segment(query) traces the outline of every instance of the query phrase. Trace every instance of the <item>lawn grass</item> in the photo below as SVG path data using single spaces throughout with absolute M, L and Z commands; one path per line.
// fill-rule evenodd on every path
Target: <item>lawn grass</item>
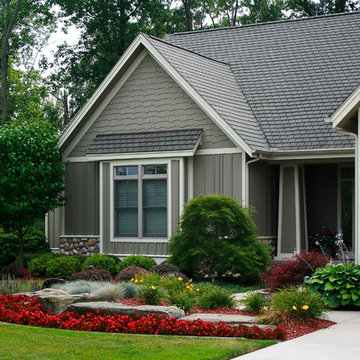
M 229 359 L 276 343 L 276 341 L 263 340 L 205 338 L 196 338 L 172 336 L 130 335 L 82 332 L 54 329 L 49 329 L 10 324 L 0 322 L 0 359 L 5 360 L 15 359 L 34 360 L 41 359 L 45 360 L 84 359 L 90 360 L 94 359 L 111 360 L 115 359 L 150 360 L 170 359 L 172 360 Z

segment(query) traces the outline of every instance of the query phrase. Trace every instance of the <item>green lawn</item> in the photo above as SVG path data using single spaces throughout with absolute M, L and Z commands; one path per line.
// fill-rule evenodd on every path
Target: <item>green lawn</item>
M 0 323 L 0 359 L 5 360 L 12 359 L 33 360 L 42 359 L 50 360 L 57 359 L 61 360 L 76 359 L 116 360 L 123 359 L 146 360 L 169 359 L 173 360 L 222 359 L 228 359 L 268 346 L 276 343 L 276 341 L 265 341 L 241 339 L 197 338 L 170 336 L 124 335 L 120 334 L 92 333 L 53 329 L 48 329 L 10 324 Z

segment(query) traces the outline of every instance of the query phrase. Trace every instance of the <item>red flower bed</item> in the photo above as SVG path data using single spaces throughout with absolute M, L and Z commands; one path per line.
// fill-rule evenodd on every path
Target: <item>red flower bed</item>
M 67 312 L 60 315 L 46 312 L 44 308 L 36 298 L 32 299 L 23 295 L 16 296 L 10 295 L 0 296 L 0 321 L 11 323 L 50 328 L 55 328 L 82 331 L 93 331 L 119 333 L 139 334 L 205 336 L 234 337 L 241 337 L 253 339 L 267 339 L 284 340 L 286 335 L 284 329 L 280 327 L 273 330 L 263 330 L 256 326 L 249 328 L 243 325 L 236 327 L 231 327 L 223 323 L 214 324 L 200 320 L 190 321 L 179 320 L 162 316 L 157 317 L 153 315 L 143 316 L 138 316 L 134 319 L 127 316 L 99 314 L 99 312 L 82 315 L 75 312 Z

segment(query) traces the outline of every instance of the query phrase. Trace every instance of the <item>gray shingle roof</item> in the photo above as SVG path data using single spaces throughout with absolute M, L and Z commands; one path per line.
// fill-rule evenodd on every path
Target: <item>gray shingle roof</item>
M 97 135 L 93 142 L 88 149 L 87 154 L 100 154 L 121 153 L 144 152 L 173 151 L 196 150 L 195 147 L 197 145 L 202 134 L 202 129 L 187 129 L 185 130 L 159 131 L 153 132 L 130 133 Z
M 170 63 L 183 77 L 217 112 L 235 131 L 238 135 L 244 139 L 246 143 L 255 149 L 269 150 L 269 146 L 263 133 L 251 110 L 247 101 L 238 85 L 229 65 L 221 62 L 215 61 L 199 55 L 176 47 L 154 38 L 147 37 L 152 44 Z
M 360 83 L 360 12 L 353 13 L 243 26 L 205 31 L 172 34 L 165 37 L 165 41 L 215 60 L 229 64 L 210 65 L 210 60 L 201 61 L 193 54 L 178 50 L 166 50 L 164 44 L 156 47 L 178 70 L 213 106 L 246 141 L 260 148 L 266 146 L 265 139 L 271 148 L 284 151 L 341 148 L 354 147 L 352 138 L 336 133 L 329 125 L 324 122 L 324 118 L 335 110 Z M 240 104 L 235 108 L 231 100 Z M 254 125 L 254 118 L 259 125 Z M 237 88 L 233 80 L 237 80 Z M 234 77 L 230 75 L 229 67 Z

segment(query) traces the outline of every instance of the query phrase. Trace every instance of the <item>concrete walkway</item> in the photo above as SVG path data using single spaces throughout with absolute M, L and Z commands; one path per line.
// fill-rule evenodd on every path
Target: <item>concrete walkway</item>
M 328 360 L 355 360 L 360 359 L 360 311 L 331 311 L 327 313 L 329 320 L 336 322 L 337 324 L 329 328 L 320 330 L 298 338 L 280 343 L 233 359 L 234 360 Z

